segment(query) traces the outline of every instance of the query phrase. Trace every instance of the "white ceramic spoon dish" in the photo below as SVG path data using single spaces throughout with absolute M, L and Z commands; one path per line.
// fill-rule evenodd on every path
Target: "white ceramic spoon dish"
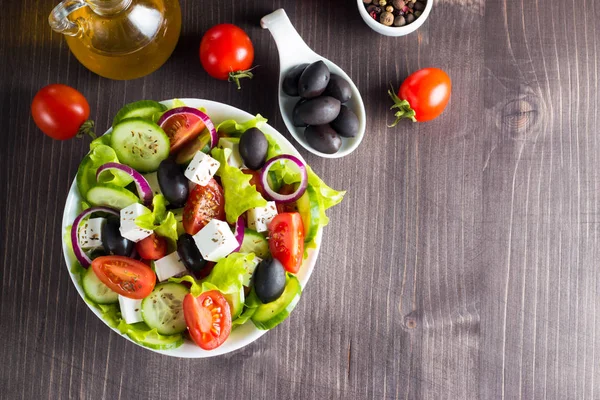
M 345 72 L 334 63 L 315 53 L 303 40 L 293 26 L 287 15 L 283 9 L 279 9 L 261 18 L 261 27 L 269 30 L 275 41 L 278 49 L 280 65 L 279 88 L 278 94 L 280 109 L 284 122 L 291 135 L 306 149 L 312 153 L 325 158 L 338 158 L 348 155 L 358 147 L 364 136 L 366 125 L 366 114 L 364 104 L 360 94 L 356 86 Z M 350 85 L 352 92 L 352 98 L 346 105 L 357 114 L 359 122 L 359 133 L 353 138 L 342 138 L 342 145 L 338 152 L 331 154 L 322 153 L 311 147 L 306 140 L 304 134 L 304 128 L 295 127 L 292 121 L 292 111 L 299 98 L 286 95 L 282 90 L 282 82 L 289 70 L 299 64 L 316 62 L 320 60 L 324 61 L 331 72 L 344 78 Z

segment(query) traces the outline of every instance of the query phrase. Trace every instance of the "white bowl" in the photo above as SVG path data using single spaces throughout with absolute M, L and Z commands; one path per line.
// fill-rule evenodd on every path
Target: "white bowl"
M 140 346 L 158 353 L 176 357 L 189 358 L 203 358 L 216 356 L 234 351 L 251 343 L 267 332 L 256 328 L 250 320 L 247 323 L 234 329 L 227 340 L 219 347 L 210 351 L 203 350 L 187 338 L 183 345 L 175 349 L 169 350 L 155 350 Z M 78 192 L 75 179 L 71 186 L 66 202 L 62 222 L 63 242 L 63 253 L 71 279 L 80 296 L 84 299 L 84 292 L 75 275 L 71 273 L 72 266 L 75 260 L 67 242 L 69 236 L 64 234 L 70 227 L 80 211 L 81 197 Z M 238 121 L 246 121 L 253 118 L 251 114 L 228 105 L 212 101 L 196 99 L 180 99 L 188 106 L 196 108 L 204 107 L 211 118 L 217 124 L 228 119 L 234 119 Z M 315 249 L 310 251 L 308 258 L 304 262 L 297 276 L 302 286 L 305 287 L 313 270 L 319 251 L 322 234 L 322 228 L 318 233 L 316 241 L 317 245 Z M 284 152 L 295 156 L 306 163 L 300 154 L 282 135 L 266 123 L 261 130 L 275 139 Z M 92 311 L 104 322 L 99 311 L 85 302 Z M 117 329 L 111 328 L 116 333 L 131 341 L 126 335 L 122 335 Z M 172 101 L 163 101 L 165 105 L 170 106 Z M 289 318 L 293 318 L 293 312 Z
M 268 15 L 264 16 L 261 20 L 261 25 L 264 29 L 268 29 L 276 42 L 279 54 L 280 75 L 279 80 L 279 91 L 278 95 L 281 114 L 287 129 L 300 145 L 312 153 L 325 158 L 338 158 L 348 155 L 356 149 L 363 139 L 366 127 L 366 114 L 363 101 L 358 89 L 351 79 L 342 69 L 332 62 L 317 54 L 307 46 L 294 27 L 283 9 L 279 9 Z M 359 132 L 354 138 L 342 138 L 342 145 L 338 152 L 331 154 L 319 152 L 309 145 L 304 136 L 304 128 L 295 127 L 292 120 L 293 109 L 300 97 L 290 97 L 282 91 L 282 83 L 285 76 L 292 68 L 300 64 L 319 61 L 323 61 L 331 72 L 344 78 L 350 85 L 352 93 L 352 99 L 345 104 L 357 115 L 359 122 Z
M 357 5 L 361 16 L 367 25 L 376 32 L 386 36 L 403 36 L 413 32 L 419 28 L 425 21 L 428 17 L 433 6 L 433 0 L 427 0 L 426 6 L 421 16 L 411 23 L 401 27 L 387 26 L 382 24 L 378 21 L 374 20 L 368 13 L 362 0 L 357 0 Z

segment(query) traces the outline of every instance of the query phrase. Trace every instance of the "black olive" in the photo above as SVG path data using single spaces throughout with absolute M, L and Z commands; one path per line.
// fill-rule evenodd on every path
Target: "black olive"
M 305 127 L 308 125 L 302 121 L 299 117 L 298 112 L 299 106 L 307 101 L 306 99 L 300 99 L 295 105 L 292 113 L 292 117 L 293 125 L 297 127 Z
M 165 159 L 160 164 L 157 173 L 158 182 L 162 193 L 171 206 L 175 208 L 179 208 L 184 206 L 188 196 L 189 190 L 189 185 L 188 180 L 181 169 L 181 166 L 171 159 Z
M 286 282 L 286 276 L 284 267 L 277 259 L 267 258 L 259 263 L 254 272 L 253 277 L 254 287 L 256 294 L 262 303 L 269 303 L 278 299 L 284 291 Z
M 326 96 L 323 96 L 308 100 L 298 106 L 298 118 L 305 123 L 309 125 L 319 125 L 326 124 L 334 120 L 339 115 L 341 102 L 333 97 Z
M 329 70 L 323 61 L 318 61 L 311 64 L 304 70 L 299 79 L 298 86 L 298 92 L 301 97 L 306 98 L 312 98 L 321 95 L 325 90 L 329 82 L 330 76 L 330 72 Z
M 282 84 L 282 88 L 283 92 L 290 96 L 294 96 L 294 97 L 299 95 L 298 90 L 298 83 L 301 75 L 304 71 L 308 65 L 307 63 L 305 64 L 297 65 L 290 70 L 284 78 Z
M 305 138 L 309 145 L 318 151 L 328 154 L 332 154 L 337 152 L 340 149 L 342 142 L 340 137 L 336 131 L 327 124 L 323 125 L 309 126 L 305 129 Z
M 241 135 L 239 145 L 239 152 L 246 166 L 253 170 L 257 170 L 261 168 L 265 162 L 268 149 L 268 142 L 263 132 L 256 128 L 250 128 Z
M 179 238 L 177 242 L 177 251 L 180 258 L 185 267 L 192 272 L 197 272 L 201 270 L 206 266 L 207 262 L 202 256 L 198 248 L 197 247 L 193 236 L 187 233 L 183 233 Z
M 358 134 L 359 126 L 359 122 L 358 118 L 354 112 L 346 106 L 342 105 L 338 116 L 335 120 L 331 122 L 331 126 L 340 136 L 347 137 L 354 137 Z
M 103 227 L 102 232 L 102 242 L 105 252 L 112 255 L 130 256 L 134 249 L 135 243 L 123 237 L 120 232 L 120 220 L 117 218 L 113 218 L 109 217 Z
M 350 100 L 352 96 L 351 86 L 345 79 L 340 76 L 336 74 L 331 74 L 329 83 L 326 89 L 323 94 L 327 96 L 333 97 L 337 99 L 342 103 L 344 103 Z

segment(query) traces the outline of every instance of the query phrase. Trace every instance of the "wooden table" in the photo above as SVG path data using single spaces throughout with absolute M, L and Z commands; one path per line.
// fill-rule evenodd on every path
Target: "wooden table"
M 599 271 L 600 245 L 600 144 L 598 139 L 600 5 L 592 0 L 575 1 L 437 0 L 429 20 L 414 35 L 389 39 L 373 32 L 362 22 L 353 1 L 183 1 L 184 27 L 178 48 L 166 65 L 148 77 L 130 82 L 108 81 L 89 72 L 72 57 L 62 38 L 50 31 L 46 19 L 56 0 L 4 1 L 0 18 L 1 93 L 0 214 L 1 283 L 0 302 L 0 399 L 236 399 L 476 399 L 519 398 L 585 399 L 600 398 L 600 322 Z M 34 93 L 45 84 L 60 82 L 76 87 L 88 97 L 99 131 L 103 131 L 122 104 L 144 98 L 197 97 L 220 101 L 269 118 L 271 124 L 288 137 L 276 104 L 278 57 L 272 37 L 258 26 L 260 17 L 282 6 L 308 45 L 345 69 L 360 89 L 367 107 L 368 129 L 361 147 L 347 158 L 325 161 L 299 148 L 304 157 L 331 186 L 349 191 L 342 204 L 332 209 L 318 264 L 302 299 L 289 320 L 248 347 L 223 357 L 203 360 L 177 360 L 142 349 L 109 330 L 85 305 L 70 281 L 61 250 L 61 217 L 68 189 L 88 148 L 88 140 L 54 141 L 44 136 L 30 119 L 29 106 Z M 392 120 L 386 91 L 391 81 L 396 87 L 412 70 L 435 65 L 448 71 L 453 81 L 453 97 L 444 115 L 433 122 L 385 127 Z M 256 77 L 239 91 L 232 85 L 208 78 L 196 57 L 200 38 L 211 25 L 232 21 L 247 30 L 256 48 Z

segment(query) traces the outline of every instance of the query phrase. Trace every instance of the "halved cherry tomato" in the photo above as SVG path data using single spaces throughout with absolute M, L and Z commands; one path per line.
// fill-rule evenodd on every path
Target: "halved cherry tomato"
M 286 203 L 279 203 L 279 201 L 276 205 L 278 213 L 294 212 L 298 211 L 296 202 Z M 295 185 L 289 184 L 285 184 L 279 189 L 278 193 L 286 195 L 294 193 L 296 189 Z
M 257 171 L 244 168 L 240 170 L 245 174 L 253 176 L 250 180 L 250 185 L 255 186 L 257 191 L 261 194 L 262 197 L 266 199 L 268 198 L 260 179 L 260 173 Z
M 149 260 L 157 260 L 164 257 L 167 252 L 167 242 L 165 238 L 152 233 L 151 235 L 141 241 L 136 243 L 135 247 L 138 254 L 141 258 Z
M 170 142 L 170 152 L 174 153 L 180 150 L 185 145 L 200 135 L 200 134 L 206 127 L 204 122 L 197 115 L 190 113 L 180 113 L 172 116 L 165 121 L 161 126 L 169 138 Z
M 223 188 L 217 183 L 215 179 L 211 179 L 206 186 L 196 185 L 189 195 L 184 207 L 183 216 L 183 225 L 186 232 L 191 235 L 194 235 L 213 219 L 225 220 Z
M 283 213 L 279 214 L 273 219 L 269 225 L 269 248 L 271 253 L 274 258 L 281 262 L 284 267 L 288 272 L 297 273 L 302 263 L 304 250 L 304 229 L 302 219 L 299 213 L 294 212 L 292 213 Z
M 156 281 L 156 276 L 150 267 L 142 262 L 123 256 L 102 256 L 93 260 L 91 267 L 98 278 L 113 291 L 125 297 L 136 299 L 142 299 L 148 296 L 154 288 Z
M 221 345 L 228 337 L 231 331 L 232 321 L 230 307 L 224 296 L 218 290 L 211 290 L 203 293 L 196 298 L 191 294 L 186 295 L 183 302 L 184 317 L 191 337 L 198 346 L 206 350 L 211 350 Z

